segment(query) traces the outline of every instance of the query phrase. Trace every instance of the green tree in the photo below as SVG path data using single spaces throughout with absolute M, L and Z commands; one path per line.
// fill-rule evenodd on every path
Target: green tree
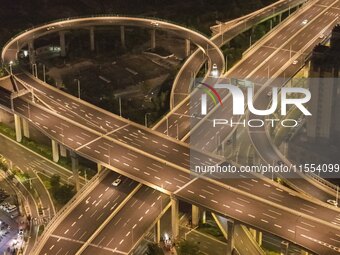
M 181 255 L 198 255 L 199 253 L 199 248 L 197 244 L 191 241 L 185 240 L 184 240 L 179 243 L 178 254 Z
M 164 254 L 162 250 L 157 244 L 151 243 L 152 244 L 148 244 L 148 249 L 146 253 L 146 255 L 162 255 Z
M 65 204 L 73 197 L 75 193 L 74 190 L 74 186 L 70 185 L 62 185 L 53 193 L 55 200 L 61 204 Z
M 53 175 L 50 179 L 50 183 L 52 190 L 53 191 L 57 190 L 60 186 L 60 176 L 58 175 Z

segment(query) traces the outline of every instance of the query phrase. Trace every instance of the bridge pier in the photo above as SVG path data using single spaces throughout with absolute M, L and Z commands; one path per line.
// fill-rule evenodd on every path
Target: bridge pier
M 120 26 L 120 31 L 121 45 L 123 48 L 126 48 L 125 37 L 125 26 Z
M 289 243 L 285 241 L 282 241 L 281 244 L 281 250 L 280 254 L 283 255 L 288 255 L 288 253 Z
M 60 53 L 61 57 L 65 57 L 66 55 L 66 48 L 65 37 L 65 33 L 67 32 L 63 31 L 61 31 L 59 32 L 60 40 L 60 45 L 61 51 Z
M 227 235 L 228 239 L 227 244 L 227 255 L 232 255 L 233 253 L 232 254 L 234 247 L 234 221 L 229 219 L 228 218 L 227 225 Z
M 28 51 L 29 61 L 31 64 L 35 64 L 36 60 L 35 62 L 35 57 L 34 42 L 33 40 L 32 40 L 28 42 Z
M 151 31 L 151 46 L 150 44 L 151 49 L 154 49 L 156 46 L 156 31 L 157 30 L 153 29 Z
M 171 215 L 172 233 L 172 240 L 176 240 L 179 234 L 179 203 L 177 199 L 171 196 Z
M 156 243 L 160 243 L 161 235 L 161 227 L 160 218 L 155 225 L 154 228 L 154 242 Z
M 206 224 L 206 210 L 203 210 L 202 215 L 202 224 Z
M 21 122 L 20 116 L 19 116 L 16 114 L 14 114 L 15 131 L 16 133 L 16 140 L 17 142 L 21 142 L 22 141 L 22 137 Z
M 67 157 L 67 151 L 65 146 L 61 144 L 59 144 L 60 154 L 60 156 L 65 157 Z
M 76 191 L 79 191 L 80 187 L 79 180 L 79 158 L 77 154 L 73 151 L 71 151 L 72 170 L 74 179 L 74 183 L 75 185 Z
M 185 55 L 186 57 L 190 56 L 191 50 L 190 48 L 191 44 L 190 40 L 189 39 L 185 39 Z
M 51 141 L 52 145 L 52 157 L 54 162 L 58 162 L 59 160 L 59 149 L 57 141 L 56 141 L 52 139 Z
M 301 250 L 301 253 L 299 254 L 304 255 L 309 255 L 309 253 L 307 251 Z
M 90 47 L 91 51 L 94 51 L 95 49 L 95 40 L 94 27 L 90 27 Z
M 192 205 L 192 227 L 195 227 L 199 225 L 199 207 L 195 205 Z
M 97 163 L 97 172 L 99 173 L 103 170 L 103 166 L 99 163 Z
M 23 132 L 24 137 L 29 138 L 30 138 L 29 125 L 27 120 L 22 118 Z
M 263 233 L 261 231 L 257 231 L 257 233 L 256 240 L 259 246 L 262 246 L 262 237 Z

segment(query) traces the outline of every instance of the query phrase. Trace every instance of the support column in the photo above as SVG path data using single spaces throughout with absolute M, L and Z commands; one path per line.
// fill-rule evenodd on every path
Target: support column
M 279 16 L 279 23 L 281 23 L 282 19 L 282 13 L 280 13 Z
M 309 255 L 309 253 L 307 251 L 301 250 L 301 253 L 299 254 L 304 255 Z
M 60 55 L 63 57 L 67 56 L 66 55 L 66 51 L 65 38 L 65 31 L 61 31 L 59 32 L 60 40 L 60 45 L 61 51 Z
M 288 253 L 289 243 L 285 241 L 282 241 L 281 244 L 281 253 L 279 254 L 284 255 L 288 255 Z
M 24 137 L 29 138 L 30 138 L 29 128 L 28 121 L 26 119 L 22 118 L 23 129 L 23 133 Z
M 126 48 L 125 39 L 125 26 L 120 26 L 120 30 L 121 42 L 121 46 L 124 48 Z
M 202 224 L 206 224 L 206 210 L 203 210 L 202 215 Z
M 256 240 L 256 235 L 257 231 L 255 229 L 251 228 L 249 228 L 249 230 L 254 239 Z
M 151 47 L 150 45 L 151 49 L 154 49 L 156 46 L 156 31 L 157 30 L 153 29 L 151 31 Z
M 159 219 L 155 225 L 154 230 L 155 231 L 154 236 L 155 237 L 154 242 L 156 243 L 160 243 L 161 234 L 160 219 Z
M 172 232 L 172 240 L 176 240 L 179 234 L 179 204 L 177 199 L 173 197 L 171 197 L 171 214 Z
M 79 181 L 79 160 L 78 155 L 74 152 L 72 150 L 71 154 L 72 168 L 72 169 L 74 180 L 74 184 L 77 192 L 80 188 Z
M 190 46 L 191 43 L 189 39 L 185 39 L 185 55 L 187 58 L 190 54 L 190 49 L 191 51 Z
M 59 146 L 60 148 L 60 156 L 65 157 L 67 157 L 67 152 L 66 147 L 60 144 Z
M 198 226 L 199 222 L 199 207 L 198 207 L 194 205 L 192 205 L 192 227 L 194 227 Z
M 34 41 L 32 40 L 28 42 L 28 48 L 29 60 L 31 64 L 35 64 L 36 60 L 35 62 L 35 54 L 34 45 Z
M 52 144 L 52 152 L 53 160 L 54 162 L 58 162 L 59 160 L 59 150 L 58 143 L 54 140 L 53 139 L 51 140 Z
M 97 172 L 99 173 L 103 170 L 103 166 L 99 163 L 97 163 Z
M 227 246 L 227 255 L 232 255 L 232 252 L 234 248 L 234 221 L 228 219 L 227 224 L 227 235 L 228 239 Z
M 257 235 L 256 240 L 259 246 L 262 246 L 262 232 L 261 231 L 257 231 Z
M 16 140 L 17 142 L 21 142 L 22 140 L 22 135 L 21 124 L 21 120 L 19 116 L 15 114 L 14 115 L 15 128 L 16 136 Z
M 90 47 L 91 51 L 94 51 L 95 49 L 95 38 L 94 31 L 94 27 L 90 27 Z

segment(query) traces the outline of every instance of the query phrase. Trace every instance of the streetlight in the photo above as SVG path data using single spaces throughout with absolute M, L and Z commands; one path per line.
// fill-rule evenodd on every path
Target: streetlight
M 81 94 L 80 85 L 80 80 L 78 79 L 74 79 L 75 83 L 77 80 L 78 92 L 78 99 L 80 99 L 80 92 Z
M 10 71 L 10 75 L 13 75 L 12 69 L 13 61 L 10 61 L 9 63 Z
M 147 116 L 151 114 L 152 113 L 147 112 L 145 115 L 145 127 L 148 127 L 148 121 Z

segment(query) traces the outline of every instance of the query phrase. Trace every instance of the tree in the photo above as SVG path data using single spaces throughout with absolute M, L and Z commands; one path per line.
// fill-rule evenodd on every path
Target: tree
M 66 204 L 74 195 L 75 194 L 74 190 L 74 186 L 70 185 L 61 185 L 53 194 L 54 198 L 61 204 Z
M 60 176 L 58 175 L 53 175 L 50 179 L 50 183 L 52 190 L 53 191 L 57 190 L 60 186 Z
M 152 243 L 148 244 L 148 249 L 146 253 L 146 255 L 162 255 L 164 254 L 162 249 L 156 244 Z
M 191 241 L 185 240 L 184 240 L 179 243 L 178 255 L 198 255 L 199 253 L 199 248 L 197 244 Z

